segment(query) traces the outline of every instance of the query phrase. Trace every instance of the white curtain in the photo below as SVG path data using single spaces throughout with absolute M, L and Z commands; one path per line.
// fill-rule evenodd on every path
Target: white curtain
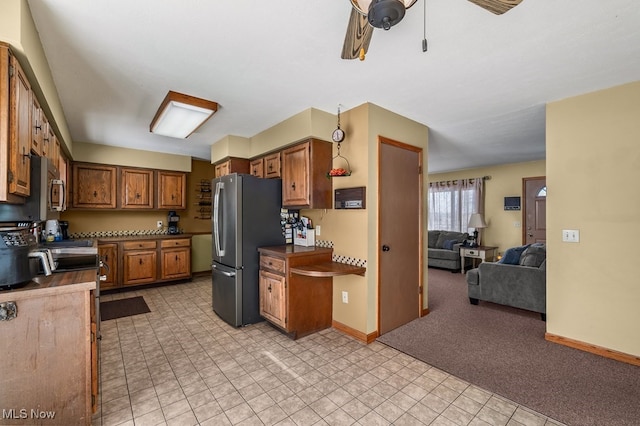
M 429 183 L 428 209 L 428 230 L 445 230 L 459 232 L 468 232 L 468 224 L 471 213 L 484 213 L 483 192 L 483 178 L 475 178 L 471 179 L 464 179 L 452 181 L 435 182 Z

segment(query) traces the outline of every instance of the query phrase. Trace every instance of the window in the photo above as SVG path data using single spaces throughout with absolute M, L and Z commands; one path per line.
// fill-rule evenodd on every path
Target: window
M 471 214 L 476 213 L 482 213 L 484 209 L 481 206 L 483 178 L 476 178 L 453 181 L 441 182 L 434 182 L 429 184 L 428 211 L 428 230 L 443 230 L 459 232 L 468 232 L 468 224 Z

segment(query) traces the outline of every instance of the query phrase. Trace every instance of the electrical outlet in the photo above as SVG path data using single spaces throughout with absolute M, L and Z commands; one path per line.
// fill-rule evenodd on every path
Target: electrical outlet
M 157 221 L 157 228 L 162 228 L 163 226 L 163 221 Z
M 315 230 L 315 234 L 316 236 L 320 236 L 321 234 L 321 227 L 320 225 L 316 225 Z
M 348 292 L 346 291 L 342 291 L 342 303 L 347 304 L 348 304 Z

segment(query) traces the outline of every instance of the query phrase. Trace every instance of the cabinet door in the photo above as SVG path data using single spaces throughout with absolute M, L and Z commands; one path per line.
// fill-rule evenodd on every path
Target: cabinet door
M 309 143 L 303 143 L 282 151 L 283 172 L 282 181 L 283 186 L 282 191 L 282 200 L 283 206 L 307 206 L 310 204 L 309 179 L 310 175 L 309 164 L 310 155 L 309 154 Z
M 254 160 L 250 163 L 250 174 L 257 177 L 263 178 L 264 176 L 264 160 L 265 159 L 262 158 Z
M 115 166 L 105 166 L 96 164 L 80 163 L 73 163 L 73 207 L 80 208 L 98 208 L 100 209 L 116 207 L 116 184 L 117 172 Z
M 31 136 L 32 134 L 31 143 L 31 151 L 40 157 L 42 154 L 42 148 L 44 128 L 43 121 L 43 113 L 39 103 L 36 97 L 32 95 L 32 123 Z
M 11 78 L 10 88 L 11 96 L 11 104 L 9 121 L 10 131 L 10 147 L 9 151 L 10 163 L 10 167 L 9 172 L 11 177 L 9 183 L 9 192 L 21 196 L 30 196 L 30 160 L 29 155 L 31 148 L 31 115 L 32 107 L 30 83 L 15 57 L 11 56 L 11 62 L 14 72 Z
M 280 275 L 274 274 L 268 271 L 260 270 L 259 283 L 260 305 L 260 315 L 274 324 L 286 329 L 286 310 L 285 277 Z
M 153 170 L 123 168 L 121 171 L 121 207 L 129 209 L 149 209 L 153 208 Z
M 187 278 L 191 277 L 190 258 L 190 248 L 178 248 L 174 249 L 165 249 L 161 250 L 161 279 L 166 280 L 172 279 Z
M 225 161 L 224 163 L 219 164 L 215 166 L 215 177 L 219 177 L 228 175 L 229 173 L 229 161 Z
M 101 280 L 100 285 L 101 289 L 106 289 L 116 287 L 118 286 L 117 279 L 118 257 L 117 258 L 118 248 L 117 243 L 110 243 L 106 244 L 100 244 L 98 247 L 99 256 L 104 265 L 100 272 L 107 279 Z
M 158 209 L 186 209 L 186 174 L 181 172 L 158 171 Z
M 281 177 L 281 161 L 280 163 L 281 156 L 281 152 L 276 153 L 265 156 L 264 161 L 264 177 L 269 178 L 277 178 Z
M 125 251 L 123 258 L 123 272 L 124 276 L 123 285 L 134 285 L 148 283 L 156 281 L 157 259 L 157 254 L 156 250 L 145 250 L 137 251 Z

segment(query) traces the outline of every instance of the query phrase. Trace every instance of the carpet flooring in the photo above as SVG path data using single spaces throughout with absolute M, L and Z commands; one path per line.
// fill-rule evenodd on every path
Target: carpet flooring
M 640 425 L 640 367 L 623 363 L 546 341 L 544 337 L 546 326 L 539 314 L 481 301 L 477 307 L 468 303 L 466 279 L 463 274 L 453 274 L 448 271 L 429 268 L 429 314 L 379 337 L 379 341 L 471 383 L 567 424 L 579 426 L 598 425 Z
M 100 315 L 101 321 L 105 321 L 119 318 L 141 314 L 150 312 L 149 308 L 142 296 L 103 302 L 100 303 Z

